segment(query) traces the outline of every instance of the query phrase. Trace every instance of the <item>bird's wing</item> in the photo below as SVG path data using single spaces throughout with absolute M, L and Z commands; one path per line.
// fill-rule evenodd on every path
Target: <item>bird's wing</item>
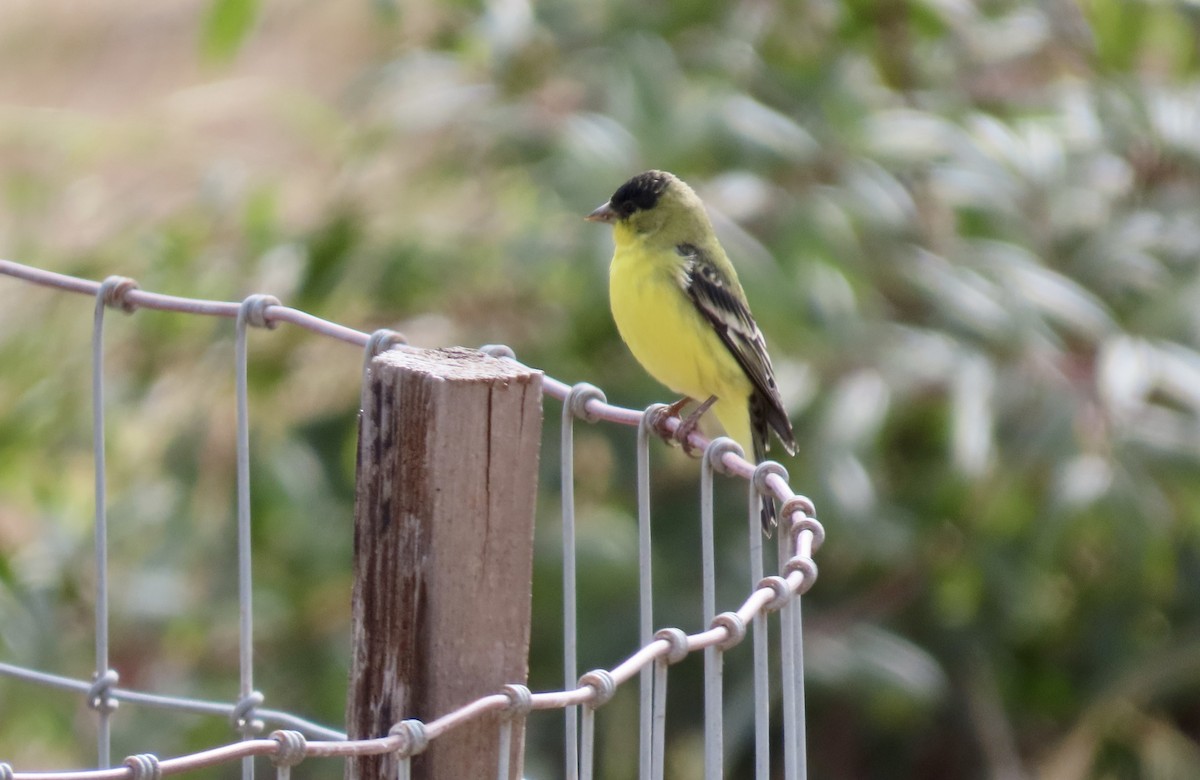
M 755 448 L 763 447 L 763 451 L 754 453 L 760 461 L 768 445 L 767 425 L 775 430 L 788 453 L 795 454 L 796 444 L 790 422 L 781 400 L 764 339 L 743 298 L 735 292 L 733 283 L 705 251 L 691 244 L 680 244 L 675 250 L 686 260 L 680 282 L 698 310 L 711 325 L 752 382 L 754 389 L 750 399 L 751 424 L 755 435 Z

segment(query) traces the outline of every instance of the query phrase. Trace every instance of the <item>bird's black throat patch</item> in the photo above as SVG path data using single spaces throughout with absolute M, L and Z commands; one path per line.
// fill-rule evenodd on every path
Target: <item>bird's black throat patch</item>
M 669 186 L 671 179 L 669 175 L 660 171 L 647 171 L 632 178 L 618 188 L 610 200 L 612 207 L 624 218 L 640 210 L 650 210 L 656 205 L 661 195 Z

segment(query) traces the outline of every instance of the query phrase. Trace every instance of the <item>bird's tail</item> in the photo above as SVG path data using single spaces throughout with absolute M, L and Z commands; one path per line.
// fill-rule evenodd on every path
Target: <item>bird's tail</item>
M 769 435 L 765 425 L 759 426 L 755 417 L 753 401 L 750 408 L 752 446 L 755 463 L 761 463 L 767 459 L 767 453 L 769 445 L 768 439 Z M 777 513 L 773 497 L 766 492 L 760 495 L 761 507 L 760 514 L 764 536 L 770 539 L 777 524 Z
M 764 494 L 761 498 L 762 503 L 761 512 L 761 518 L 764 536 L 769 539 L 773 535 L 773 531 L 777 524 L 777 515 L 773 498 Z

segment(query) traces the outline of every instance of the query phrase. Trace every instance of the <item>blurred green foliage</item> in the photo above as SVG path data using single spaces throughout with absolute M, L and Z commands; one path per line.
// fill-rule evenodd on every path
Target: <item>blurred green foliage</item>
M 451 2 L 104 4 L 81 7 L 59 0 L 7 10 L 0 41 L 0 252 L 12 259 L 82 276 L 134 275 L 146 289 L 229 300 L 256 291 L 358 328 L 398 327 L 419 345 L 509 343 L 521 358 L 563 380 L 599 383 L 613 402 L 639 407 L 664 397 L 617 340 L 603 293 L 611 239 L 579 219 L 633 172 L 659 166 L 689 179 L 708 203 L 771 345 L 803 449 L 788 465 L 793 485 L 815 498 L 829 533 L 806 609 L 810 762 L 812 777 L 1193 777 L 1200 762 L 1200 210 L 1200 14 L 1183 0 L 916 0 L 705 3 Z M 231 323 L 142 311 L 107 326 L 114 664 L 128 687 L 232 699 L 236 690 Z M 342 720 L 347 654 L 351 503 L 359 354 L 285 327 L 252 337 L 257 682 L 269 704 L 335 724 Z M 0 659 L 82 678 L 91 668 L 90 304 L 0 278 Z M 585 427 L 577 431 L 583 667 L 614 664 L 636 646 L 632 431 Z M 699 627 L 695 463 L 656 448 L 657 623 Z M 91 720 L 77 699 L 0 679 L 0 755 L 22 768 L 90 765 Z M 544 455 L 531 684 L 559 686 L 556 404 L 550 404 Z M 118 714 L 115 752 L 177 754 L 231 739 L 226 723 L 124 708 Z M 671 777 L 695 777 L 699 665 L 687 662 L 671 673 Z M 600 717 L 602 777 L 632 777 L 635 704 L 624 691 Z M 720 603 L 737 603 L 744 591 L 742 491 L 724 484 Z M 751 742 L 745 659 L 732 655 L 727 673 L 730 777 L 746 776 Z M 558 777 L 557 715 L 531 721 L 529 777 Z M 306 763 L 298 777 L 335 770 Z
M 238 51 L 250 33 L 257 15 L 258 0 L 214 0 L 210 4 L 201 35 L 202 50 L 210 58 L 216 60 L 227 60 Z

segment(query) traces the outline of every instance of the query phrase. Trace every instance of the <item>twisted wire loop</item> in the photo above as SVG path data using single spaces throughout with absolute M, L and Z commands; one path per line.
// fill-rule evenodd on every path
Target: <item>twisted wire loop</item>
M 597 413 L 588 410 L 587 406 L 592 400 L 607 404 L 606 396 L 601 389 L 589 383 L 582 382 L 573 386 L 569 392 L 565 401 L 566 405 L 574 416 L 587 422 L 592 423 L 599 421 L 600 417 Z
M 255 711 L 265 701 L 262 693 L 258 691 L 252 691 L 244 696 L 235 704 L 230 716 L 230 721 L 235 729 L 247 737 L 260 733 L 265 727 L 264 721 L 254 717 Z
M 799 549 L 799 537 L 802 532 L 807 531 L 812 535 L 811 550 L 817 552 L 825 540 L 825 531 L 822 524 L 814 517 L 805 514 L 801 516 L 799 520 L 794 521 L 790 530 L 794 549 Z M 781 517 L 785 518 L 794 517 L 794 513 L 781 512 Z
M 785 523 L 790 523 L 790 531 L 794 549 L 799 549 L 799 535 L 804 531 L 808 531 L 811 535 L 811 551 L 817 552 L 825 540 L 825 531 L 821 523 L 817 520 L 815 507 L 812 501 L 803 495 L 793 495 L 782 503 L 780 510 L 780 515 Z
M 512 755 L 514 723 L 523 720 L 532 707 L 532 695 L 526 686 L 514 684 L 505 687 L 504 694 L 510 699 L 507 707 L 500 712 L 500 720 L 497 749 L 497 768 L 496 777 L 500 780 L 509 780 Z
M 816 511 L 814 503 L 807 497 L 802 495 L 795 495 L 785 501 L 781 506 L 781 515 L 788 517 L 797 512 L 801 513 L 806 517 L 815 521 L 816 515 Z
M 663 403 L 653 403 L 644 410 L 639 424 L 639 428 L 647 433 L 656 432 L 658 424 L 657 420 L 671 407 L 667 404 Z
M 812 535 L 811 548 L 813 552 L 817 551 L 823 543 L 825 538 L 825 531 L 822 524 L 813 517 L 805 516 L 795 522 L 792 529 L 793 543 L 798 545 L 799 536 L 802 532 L 807 531 Z
M 279 299 L 269 294 L 252 294 L 242 301 L 239 311 L 239 318 L 243 319 L 248 324 L 254 327 L 274 329 L 277 323 L 267 317 L 267 308 L 274 306 L 281 306 Z
M 584 674 L 579 681 L 579 687 L 590 687 L 593 693 L 591 700 L 586 703 L 581 719 L 582 735 L 580 742 L 579 769 L 580 780 L 590 780 L 594 777 L 595 735 L 595 712 L 612 698 L 616 690 L 616 682 L 612 674 L 606 670 L 597 669 Z
M 756 589 L 771 589 L 774 593 L 774 597 L 763 608 L 768 612 L 777 612 L 790 601 L 792 594 L 790 586 L 782 576 L 773 575 L 764 578 L 758 583 Z
M 737 442 L 730 438 L 722 436 L 712 440 L 706 448 L 702 460 L 703 464 L 717 473 L 728 475 L 732 473 L 724 461 L 725 454 L 733 453 L 740 458 L 744 458 L 744 450 Z
M 751 477 L 751 482 L 757 495 L 763 497 L 764 501 L 774 503 L 775 497 L 768 484 L 768 476 L 777 475 L 786 482 L 788 478 L 788 473 L 785 467 L 774 461 L 763 461 L 756 466 Z M 764 526 L 764 532 L 769 536 L 771 530 L 769 526 Z
M 112 696 L 112 691 L 119 682 L 119 675 L 114 669 L 108 669 L 101 674 L 94 676 L 94 681 L 86 694 L 88 707 L 104 714 L 109 714 L 115 711 L 119 705 L 119 701 Z
M 668 645 L 668 649 L 665 655 L 665 659 L 668 664 L 675 664 L 686 658 L 689 653 L 688 638 L 685 632 L 675 627 L 662 628 L 654 634 L 655 640 L 665 641 Z
M 768 496 L 772 495 L 767 482 L 768 477 L 773 474 L 779 476 L 784 482 L 788 481 L 788 473 L 785 467 L 775 461 L 763 461 L 755 467 L 752 478 L 752 483 L 759 494 Z
M 805 593 L 810 589 L 817 579 L 818 573 L 817 565 L 812 558 L 807 556 L 797 555 L 788 560 L 785 566 L 786 573 L 800 572 L 803 576 L 802 583 L 797 590 L 797 595 L 801 595 Z
M 363 370 L 364 377 L 369 373 L 372 361 L 377 356 L 399 345 L 408 344 L 407 338 L 400 332 L 385 328 L 376 330 L 370 334 L 364 347 Z
M 0 780 L 13 780 L 15 772 L 11 764 L 4 762 L 0 762 Z
M 725 651 L 737 645 L 745 638 L 747 631 L 745 623 L 740 616 L 733 612 L 724 612 L 715 616 L 711 623 L 711 628 L 724 628 L 729 635 L 715 646 L 720 650 Z
M 508 780 L 512 749 L 512 739 L 514 723 L 521 721 L 532 711 L 532 693 L 527 686 L 520 684 L 506 684 L 501 691 L 508 699 L 508 704 L 500 713 L 501 720 L 497 761 L 497 777 L 501 780 Z
M 139 288 L 137 281 L 131 278 L 117 275 L 113 275 L 106 278 L 100 285 L 97 296 L 107 307 L 120 309 L 128 314 L 134 312 L 138 305 L 128 298 L 128 293 Z
M 784 570 L 787 575 L 797 571 L 802 574 L 801 586 L 796 591 L 799 596 L 809 591 L 818 577 L 818 567 L 812 557 L 801 552 L 801 534 L 807 532 L 812 536 L 808 549 L 810 553 L 818 550 L 824 542 L 825 531 L 822 525 L 815 517 L 815 507 L 807 497 L 796 495 L 786 500 L 782 505 L 780 514 L 785 522 L 790 522 L 791 550 L 798 552 L 785 563 Z M 799 519 L 794 519 L 799 514 Z
M 670 404 L 660 403 L 651 406 L 645 410 L 642 423 L 647 429 L 669 443 L 673 440 L 673 433 L 667 424 L 672 417 Z
M 428 746 L 428 738 L 425 725 L 422 721 L 415 719 L 406 719 L 393 725 L 389 731 L 389 736 L 399 737 L 399 745 L 395 752 L 401 758 L 408 758 L 424 752 Z
M 365 346 L 365 351 L 370 358 L 389 350 L 396 346 L 408 344 L 407 336 L 398 331 L 384 328 L 373 331 L 370 335 Z
M 138 754 L 129 756 L 124 760 L 123 764 L 131 769 L 131 780 L 160 780 L 163 775 L 159 760 L 154 754 Z
M 277 751 L 270 756 L 272 763 L 278 767 L 291 767 L 299 764 L 306 758 L 307 740 L 301 732 L 293 730 L 275 730 L 268 736 L 280 744 Z
M 614 677 L 609 671 L 602 669 L 597 669 L 586 673 L 579 678 L 579 687 L 590 687 L 594 692 L 592 700 L 587 705 L 593 709 L 597 709 L 607 703 L 614 696 L 616 689 L 616 683 Z
M 492 357 L 500 359 L 506 358 L 516 360 L 516 356 L 514 351 L 511 347 L 501 344 L 487 344 L 479 347 L 479 351 Z
M 502 712 L 504 716 L 510 719 L 524 718 L 532 711 L 532 693 L 527 686 L 519 684 L 508 684 L 503 687 L 501 692 L 508 697 L 509 702 L 507 706 Z

